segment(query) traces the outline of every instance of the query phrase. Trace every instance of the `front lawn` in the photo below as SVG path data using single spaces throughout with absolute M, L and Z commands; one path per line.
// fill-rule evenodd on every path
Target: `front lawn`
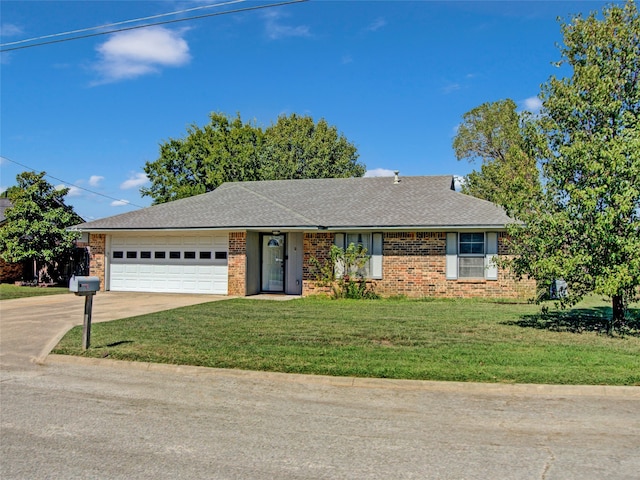
M 0 284 L 0 300 L 4 300 L 36 296 L 51 295 L 65 293 L 69 293 L 69 289 L 65 287 L 46 287 L 24 286 L 19 286 L 12 284 Z
M 539 306 L 474 300 L 443 300 L 421 301 L 397 300 L 358 301 L 306 298 L 284 302 L 247 299 L 236 299 L 204 304 L 94 325 L 92 329 L 92 346 L 86 353 L 81 350 L 81 327 L 72 328 L 53 353 L 138 361 L 325 375 L 457 381 L 524 383 L 640 385 L 640 309 L 634 309 L 627 335 L 610 337 L 598 332 L 598 317 L 607 313 L 607 303 L 591 303 L 578 310 L 581 315 L 557 322 L 554 310 L 542 317 Z

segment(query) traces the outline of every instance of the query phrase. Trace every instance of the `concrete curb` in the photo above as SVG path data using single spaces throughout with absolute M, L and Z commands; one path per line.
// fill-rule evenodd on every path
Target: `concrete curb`
M 300 383 L 338 387 L 449 392 L 454 393 L 459 392 L 479 394 L 516 396 L 521 395 L 578 396 L 640 398 L 640 386 L 578 385 L 516 384 L 501 384 L 385 379 L 350 377 L 339 377 L 268 372 L 213 368 L 207 367 L 139 362 L 49 354 L 41 364 L 66 364 L 104 367 L 163 373 L 181 374 L 194 376 L 236 378 L 287 383 Z

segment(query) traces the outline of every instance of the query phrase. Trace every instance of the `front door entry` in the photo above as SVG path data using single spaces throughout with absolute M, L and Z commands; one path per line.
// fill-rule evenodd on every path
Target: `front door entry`
M 285 237 L 283 234 L 277 235 L 268 235 L 266 234 L 262 236 L 262 269 L 261 290 L 267 292 L 284 293 L 285 246 Z

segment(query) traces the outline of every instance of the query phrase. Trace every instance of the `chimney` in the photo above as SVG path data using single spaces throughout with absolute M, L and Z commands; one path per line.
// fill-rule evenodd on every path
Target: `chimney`
M 394 176 L 395 174 L 394 180 L 394 184 L 399 184 L 400 182 L 399 175 L 399 171 L 395 170 L 397 171 L 394 171 Z

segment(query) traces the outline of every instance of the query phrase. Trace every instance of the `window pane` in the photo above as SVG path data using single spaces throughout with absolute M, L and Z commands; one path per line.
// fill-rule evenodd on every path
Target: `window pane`
M 212 257 L 212 255 L 210 251 L 201 251 L 200 254 L 200 259 L 211 259 Z
M 370 254 L 370 249 L 371 251 L 370 244 L 371 234 L 347 234 L 347 248 L 352 242 L 356 246 L 360 245 L 367 250 L 367 254 Z
M 166 252 L 162 251 L 156 251 L 154 256 L 155 256 L 156 259 L 162 259 L 166 258 Z
M 181 252 L 179 251 L 170 251 L 169 256 L 170 259 L 180 259 L 181 257 Z
M 484 257 L 459 257 L 459 277 L 464 278 L 484 278 Z
M 195 259 L 196 257 L 196 252 L 194 251 L 188 251 L 184 252 L 184 258 L 187 259 Z
M 134 259 L 137 258 L 137 251 L 127 251 L 126 256 L 126 258 L 130 259 Z
M 123 253 L 123 251 L 114 251 L 113 254 L 113 258 L 117 258 L 120 259 L 124 258 Z
M 366 278 L 370 278 L 370 274 L 371 270 L 370 266 L 371 246 L 371 233 L 350 233 L 346 235 L 347 239 L 347 248 L 350 244 L 354 244 L 356 247 L 361 245 L 363 249 L 366 249 L 366 256 L 369 257 L 363 266 L 359 269 L 353 268 L 351 272 L 353 274 L 357 273 L 359 275 Z
M 484 233 L 460 233 L 460 249 L 459 254 L 477 254 L 484 255 Z
M 151 257 L 151 252 L 149 251 L 141 251 L 140 254 L 140 258 L 145 259 L 150 259 Z

